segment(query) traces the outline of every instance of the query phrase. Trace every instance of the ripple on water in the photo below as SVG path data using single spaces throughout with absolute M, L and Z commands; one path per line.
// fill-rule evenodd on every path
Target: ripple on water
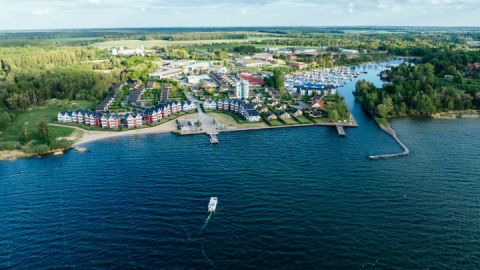
M 220 134 L 220 145 L 210 146 L 205 136 L 179 137 L 168 134 L 127 137 L 95 142 L 86 146 L 93 151 L 86 153 L 68 152 L 62 158 L 48 157 L 0 164 L 0 268 L 30 269 L 61 268 L 152 268 L 202 269 L 215 267 L 222 269 L 242 268 L 251 269 L 347 269 L 370 268 L 401 269 L 473 269 L 480 265 L 479 235 L 480 197 L 480 127 L 477 120 L 435 121 L 400 119 L 393 122 L 401 138 L 413 152 L 407 158 L 372 161 L 365 159 L 369 153 L 397 151 L 398 147 L 389 137 L 379 131 L 370 120 L 359 115 L 360 128 L 349 130 L 347 138 L 339 138 L 330 128 L 314 127 Z M 219 196 L 218 212 L 206 223 L 209 196 Z

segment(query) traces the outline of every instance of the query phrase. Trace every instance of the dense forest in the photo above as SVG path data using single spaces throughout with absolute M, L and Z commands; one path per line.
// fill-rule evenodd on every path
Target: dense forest
M 14 120 L 17 112 L 25 111 L 32 106 L 39 105 L 52 98 L 64 100 L 102 100 L 107 93 L 113 81 L 119 80 L 119 73 L 96 72 L 95 68 L 99 64 L 90 61 L 97 58 L 99 53 L 97 50 L 85 48 L 33 47 L 24 47 L 20 48 L 0 48 L 0 130 Z
M 375 116 L 383 119 L 391 117 L 404 116 L 430 116 L 435 113 L 451 110 L 457 110 L 480 109 L 480 86 L 473 87 L 466 91 L 462 89 L 461 80 L 461 75 L 457 74 L 459 77 L 452 79 L 460 81 L 449 83 L 438 75 L 445 73 L 444 69 L 436 70 L 434 65 L 427 63 L 426 64 L 414 65 L 403 64 L 384 73 L 384 77 L 390 82 L 385 84 L 382 89 L 376 88 L 372 83 L 365 81 L 359 81 L 356 86 L 355 96 L 360 103 L 370 112 Z M 445 66 L 445 69 L 455 70 L 455 68 L 450 66 Z

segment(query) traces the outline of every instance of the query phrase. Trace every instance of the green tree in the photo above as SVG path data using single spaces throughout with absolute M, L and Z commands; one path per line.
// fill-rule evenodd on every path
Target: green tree
M 12 119 L 11 118 L 9 113 L 7 112 L 0 112 L 0 130 L 2 130 L 4 129 L 10 124 Z
M 336 109 L 335 109 L 328 111 L 328 117 L 331 122 L 337 122 L 339 119 L 339 115 Z
M 284 96 L 286 94 L 285 91 L 285 78 L 284 74 L 281 70 L 277 69 L 275 69 L 273 73 L 273 78 L 274 88 L 276 88 L 280 95 Z
M 44 142 L 49 142 L 49 131 L 48 126 L 45 122 L 41 122 L 38 127 L 38 131 L 40 135 L 41 140 Z
M 30 141 L 30 134 L 28 125 L 25 124 L 22 128 L 22 134 L 21 138 L 22 142 L 27 143 Z

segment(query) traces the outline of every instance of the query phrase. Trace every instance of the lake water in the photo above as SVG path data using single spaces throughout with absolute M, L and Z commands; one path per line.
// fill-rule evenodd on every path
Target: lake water
M 0 162 L 0 269 L 96 268 L 210 269 L 474 269 L 480 266 L 480 128 L 479 119 L 447 120 L 423 120 L 401 119 L 393 122 L 401 140 L 411 149 L 412 155 L 404 158 L 370 161 L 366 155 L 399 151 L 400 147 L 389 137 L 378 129 L 353 99 L 354 82 L 341 89 L 361 127 L 347 130 L 347 138 L 338 137 L 334 128 L 318 127 L 265 130 L 250 132 L 221 133 L 219 145 L 211 145 L 204 135 L 183 137 L 167 134 L 116 138 L 87 144 L 88 153 L 68 152 L 63 156 Z M 208 218 L 207 205 L 211 195 L 219 198 L 217 213 Z M 380 84 L 377 75 L 380 70 L 370 67 L 367 74 L 362 76 Z

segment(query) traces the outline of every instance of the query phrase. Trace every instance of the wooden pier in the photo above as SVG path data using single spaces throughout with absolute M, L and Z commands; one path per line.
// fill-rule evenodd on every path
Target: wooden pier
M 218 138 L 216 133 L 212 133 L 208 134 L 210 135 L 210 140 L 211 144 L 218 144 L 219 142 Z
M 343 126 L 342 125 L 338 125 L 337 123 L 336 128 L 339 136 L 346 136 L 346 133 Z

